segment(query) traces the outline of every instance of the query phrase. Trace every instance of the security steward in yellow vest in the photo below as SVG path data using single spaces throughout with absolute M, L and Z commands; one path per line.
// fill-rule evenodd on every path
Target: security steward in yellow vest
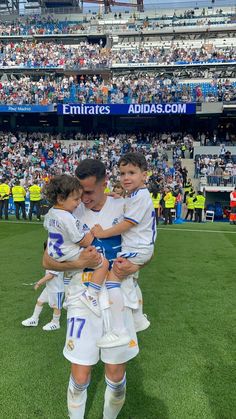
M 193 219 L 195 205 L 194 202 L 194 197 L 195 199 L 194 193 L 190 193 L 187 197 L 186 201 L 187 207 L 187 212 L 185 218 L 186 221 L 188 218 L 189 215 L 190 217 L 190 221 L 194 220 Z
M 2 219 L 3 211 L 4 211 L 5 220 L 9 219 L 8 218 L 9 199 L 10 192 L 10 188 L 6 179 L 2 179 L 1 183 L 0 184 L 0 219 Z
M 199 191 L 198 192 L 195 198 L 194 199 L 195 217 L 195 222 L 202 222 L 202 213 L 205 207 L 205 198 L 203 194 L 203 192 Z
M 161 195 L 159 191 L 159 188 L 154 185 L 155 186 L 152 186 L 150 190 L 150 194 L 152 199 L 154 210 L 155 210 L 156 222 L 158 224 L 160 212 L 160 207 Z
M 165 218 L 164 224 L 166 225 L 169 221 L 169 224 L 172 224 L 172 216 L 171 209 L 174 209 L 175 207 L 176 198 L 173 195 L 169 188 L 165 188 L 164 191 L 164 198 L 163 196 L 164 204 L 164 220 Z
M 15 186 L 13 186 L 12 191 L 13 201 L 14 199 L 16 217 L 19 221 L 20 217 L 20 208 L 21 210 L 23 219 L 26 220 L 26 216 L 25 203 L 26 192 L 24 188 L 20 185 L 20 181 L 18 180 L 15 181 Z
M 186 200 L 188 195 L 193 189 L 191 179 L 188 179 L 184 187 L 184 198 L 183 202 L 186 203 Z
M 36 179 L 33 183 L 33 185 L 29 187 L 30 202 L 29 217 L 30 222 L 32 219 L 32 214 L 35 208 L 36 211 L 36 214 L 37 220 L 41 221 L 41 188 L 38 184 L 38 182 Z

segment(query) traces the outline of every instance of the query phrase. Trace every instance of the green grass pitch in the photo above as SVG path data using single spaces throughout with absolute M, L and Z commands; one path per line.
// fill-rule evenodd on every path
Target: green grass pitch
M 151 328 L 139 334 L 140 355 L 129 363 L 127 374 L 127 399 L 119 419 L 236 419 L 235 385 L 236 381 L 235 331 L 236 247 L 236 227 L 222 223 L 195 224 L 187 223 L 180 226 L 160 226 L 153 262 L 142 271 L 140 282 L 143 291 L 145 310 L 151 319 Z M 35 292 L 32 288 L 21 284 L 36 281 L 44 273 L 41 266 L 42 244 L 47 235 L 40 224 L 26 224 L 9 222 L 0 222 L 0 256 L 1 364 L 0 384 L 1 402 L 0 419 L 63 419 L 67 417 L 66 395 L 70 364 L 63 358 L 62 351 L 64 342 L 66 317 L 63 312 L 61 329 L 52 333 L 42 331 L 42 326 L 51 319 L 51 311 L 48 307 L 44 308 L 38 328 L 23 328 L 21 321 L 30 316 L 40 291 Z M 103 367 L 101 363 L 94 368 L 88 398 L 86 419 L 101 419 L 104 389 Z

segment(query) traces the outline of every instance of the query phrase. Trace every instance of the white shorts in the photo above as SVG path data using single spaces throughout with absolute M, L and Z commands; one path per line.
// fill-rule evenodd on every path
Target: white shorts
M 125 323 L 131 338 L 129 344 L 119 347 L 100 350 L 96 345 L 97 341 L 103 334 L 103 322 L 102 317 L 98 317 L 83 304 L 79 298 L 79 292 L 76 307 L 75 304 L 75 299 L 69 297 L 67 301 L 67 332 L 65 346 L 63 352 L 64 355 L 71 363 L 90 366 L 96 364 L 101 359 L 104 363 L 113 364 L 118 364 L 125 363 L 136 356 L 139 351 L 138 343 L 134 325 L 132 310 L 130 307 L 125 307 L 124 313 L 125 319 Z M 78 293 L 78 289 L 74 288 Z
M 61 309 L 64 297 L 64 292 L 49 292 L 46 286 L 38 298 L 38 302 L 39 301 L 43 303 L 48 303 L 51 308 Z
M 133 250 L 129 249 L 124 248 L 123 247 L 121 252 L 118 252 L 117 257 L 122 257 L 127 259 L 134 264 L 138 265 L 142 265 L 148 262 L 152 257 L 153 253 L 153 249 L 148 249 L 147 251 L 139 252 L 138 251 L 136 252 L 132 249 Z

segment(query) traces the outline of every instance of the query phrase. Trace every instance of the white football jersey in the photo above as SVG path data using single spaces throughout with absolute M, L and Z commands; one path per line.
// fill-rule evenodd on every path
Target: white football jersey
M 61 262 L 65 261 L 72 260 L 78 255 L 80 251 L 79 242 L 83 239 L 85 234 L 83 233 L 79 219 L 77 219 L 69 212 L 61 209 L 51 208 L 45 217 L 44 222 L 44 226 L 48 233 L 48 253 L 52 258 L 57 260 Z
M 131 221 L 134 225 L 131 229 L 127 231 L 122 234 L 122 249 L 133 249 L 139 252 L 145 251 L 150 248 L 154 249 L 154 245 L 156 237 L 156 219 L 155 212 L 150 194 L 147 188 L 141 188 L 134 192 L 128 197 L 125 200 L 124 220 Z
M 96 211 L 86 208 L 82 202 L 76 209 L 73 214 L 76 218 L 80 220 L 81 227 L 84 234 L 85 234 L 96 224 L 100 224 L 104 230 L 109 228 L 119 223 L 123 220 L 124 208 L 124 199 L 115 199 L 111 197 L 107 197 L 106 201 L 104 205 L 100 211 Z M 115 259 L 117 254 L 121 249 L 121 236 L 115 236 L 110 238 L 102 239 L 97 239 L 95 238 L 92 244 L 111 262 Z

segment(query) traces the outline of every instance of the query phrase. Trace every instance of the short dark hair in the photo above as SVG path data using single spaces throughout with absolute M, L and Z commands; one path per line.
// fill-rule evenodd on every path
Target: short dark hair
M 118 162 L 118 167 L 123 166 L 127 166 L 125 165 L 131 164 L 140 168 L 142 172 L 147 170 L 147 162 L 145 157 L 143 154 L 136 152 L 130 152 L 128 153 L 127 153 L 120 158 Z
M 81 187 L 78 179 L 74 176 L 64 174 L 62 175 L 56 176 L 50 180 L 48 184 L 46 185 L 45 186 L 43 191 L 46 197 L 51 204 L 54 205 L 57 203 L 58 197 L 62 198 L 63 200 L 67 199 L 70 194 L 74 191 L 78 191 Z
M 75 174 L 78 179 L 83 180 L 89 177 L 93 176 L 95 177 L 97 182 L 101 180 L 104 180 L 106 176 L 106 168 L 104 164 L 101 161 L 93 159 L 85 159 L 80 162 L 75 171 Z

